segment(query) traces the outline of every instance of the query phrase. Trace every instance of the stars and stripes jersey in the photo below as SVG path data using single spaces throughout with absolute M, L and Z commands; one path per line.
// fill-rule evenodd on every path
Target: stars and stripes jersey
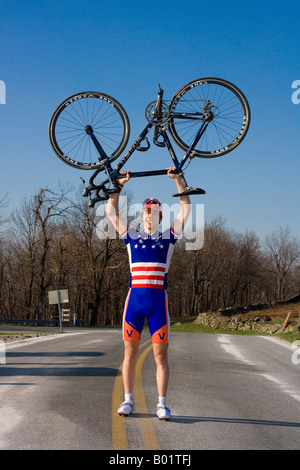
M 130 269 L 130 280 L 129 287 L 134 288 L 144 288 L 167 289 L 167 278 L 169 266 L 176 242 L 178 237 L 172 227 L 162 233 L 157 232 L 150 236 L 144 232 L 141 233 L 134 229 L 128 228 L 120 235 L 126 243 L 129 257 Z

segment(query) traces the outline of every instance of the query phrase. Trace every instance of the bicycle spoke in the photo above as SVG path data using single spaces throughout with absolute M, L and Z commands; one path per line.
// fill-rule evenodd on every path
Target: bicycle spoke
M 170 116 L 169 129 L 174 139 L 179 146 L 186 150 L 192 145 L 200 125 L 202 121 L 207 121 L 209 124 L 195 148 L 197 156 L 209 157 L 227 153 L 236 140 L 242 140 L 243 134 L 247 131 L 249 123 L 245 127 L 245 113 L 249 114 L 249 110 L 246 104 L 246 100 L 235 86 L 221 79 L 210 79 L 209 78 L 191 82 L 181 89 L 174 97 L 170 104 Z
M 49 131 L 50 141 L 54 149 L 60 158 L 65 159 L 67 163 L 75 166 L 92 165 L 99 167 L 99 153 L 87 132 L 88 128 L 92 130 L 105 153 L 110 159 L 115 159 L 125 146 L 127 142 L 129 133 L 129 122 L 126 114 L 124 110 L 118 102 L 112 98 L 96 92 L 86 93 L 75 95 L 66 100 L 62 104 L 52 116 L 53 123 L 49 127 Z

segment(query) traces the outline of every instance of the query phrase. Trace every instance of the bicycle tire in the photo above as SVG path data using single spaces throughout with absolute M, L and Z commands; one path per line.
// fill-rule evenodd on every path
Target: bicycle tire
M 213 103 L 211 109 L 213 117 L 209 123 L 204 133 L 191 155 L 192 157 L 196 156 L 202 158 L 215 158 L 226 154 L 230 152 L 240 144 L 245 137 L 248 131 L 250 123 L 250 109 L 249 104 L 245 96 L 240 89 L 227 80 L 209 77 L 191 81 L 179 90 L 172 99 L 169 106 L 170 116 L 168 128 L 173 139 L 178 146 L 183 150 L 187 152 L 191 146 L 200 127 L 204 121 L 202 117 L 200 117 L 203 112 L 203 105 L 207 99 Z
M 126 112 L 117 100 L 106 94 L 94 91 L 88 91 L 74 94 L 63 101 L 55 110 L 50 119 L 48 132 L 51 145 L 55 153 L 62 161 L 71 166 L 78 169 L 86 169 L 91 170 L 96 169 L 101 171 L 106 168 L 105 164 L 90 137 L 86 131 L 86 126 L 91 126 L 94 134 L 100 143 L 106 154 L 110 163 L 114 161 L 123 151 L 128 141 L 130 132 L 130 123 Z

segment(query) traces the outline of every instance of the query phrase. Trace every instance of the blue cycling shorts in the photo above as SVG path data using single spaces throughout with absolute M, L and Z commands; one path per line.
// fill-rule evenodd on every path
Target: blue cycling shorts
M 168 343 L 170 334 L 170 322 L 168 308 L 167 292 L 165 289 L 145 288 L 130 288 L 126 299 L 123 317 L 123 337 L 124 341 L 139 341 L 144 324 L 145 318 L 147 319 L 150 332 L 153 343 Z

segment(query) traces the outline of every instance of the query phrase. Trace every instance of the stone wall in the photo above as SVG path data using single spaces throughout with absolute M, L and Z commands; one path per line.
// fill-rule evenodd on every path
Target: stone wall
M 227 329 L 245 331 L 252 331 L 260 333 L 272 334 L 284 332 L 300 332 L 300 325 L 288 323 L 286 327 L 283 330 L 283 323 L 273 323 L 271 318 L 266 316 L 264 317 L 244 318 L 240 316 L 230 316 L 232 317 L 225 316 L 219 313 L 200 313 L 194 323 L 210 327 L 216 329 Z

